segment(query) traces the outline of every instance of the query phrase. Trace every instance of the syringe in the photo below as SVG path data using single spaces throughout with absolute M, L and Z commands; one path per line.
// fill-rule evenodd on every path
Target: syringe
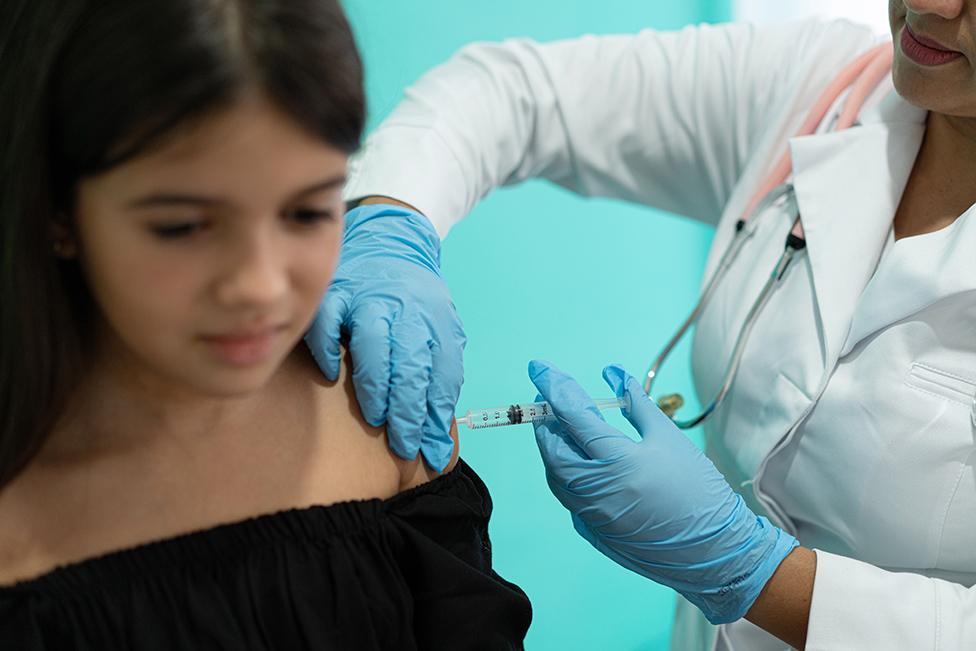
M 471 410 L 464 416 L 456 419 L 458 424 L 465 424 L 470 428 L 477 429 L 531 423 L 548 419 L 553 417 L 552 410 L 548 402 L 538 402 L 534 403 L 518 403 L 503 407 L 475 410 Z M 593 400 L 596 406 L 600 411 L 615 408 L 624 408 L 629 404 L 626 397 L 617 398 Z

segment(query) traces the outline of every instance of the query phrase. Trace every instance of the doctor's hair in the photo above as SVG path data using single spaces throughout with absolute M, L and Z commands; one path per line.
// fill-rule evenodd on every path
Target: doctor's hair
M 359 148 L 365 121 L 362 63 L 348 21 L 336 0 L 3 0 L 0 28 L 0 489 L 18 475 L 41 449 L 91 361 L 91 337 L 97 310 L 77 261 L 54 255 L 56 233 L 73 233 L 74 191 L 80 179 L 103 173 L 161 144 L 175 129 L 220 113 L 249 91 L 258 91 L 314 137 L 348 154 Z

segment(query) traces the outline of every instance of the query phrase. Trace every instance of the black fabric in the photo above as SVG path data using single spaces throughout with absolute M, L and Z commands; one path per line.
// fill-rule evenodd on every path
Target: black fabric
M 263 650 L 520 649 L 532 615 L 526 594 L 493 572 L 487 526 L 492 507 L 487 488 L 470 467 L 460 460 L 452 472 L 387 500 L 369 500 L 283 511 L 143 545 L 59 568 L 36 579 L 0 589 L 0 647 L 3 651 L 82 650 L 173 651 L 179 649 Z

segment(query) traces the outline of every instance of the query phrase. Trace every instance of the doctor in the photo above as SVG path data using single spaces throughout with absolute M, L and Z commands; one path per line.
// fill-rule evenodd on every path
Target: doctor
M 421 79 L 365 146 L 346 192 L 359 206 L 349 213 L 341 268 L 308 340 L 326 374 L 335 375 L 340 328 L 350 331 L 358 395 L 368 419 L 388 422 L 391 447 L 405 457 L 423 452 L 430 465 L 441 466 L 449 447 L 445 432 L 460 385 L 461 329 L 438 271 L 438 240 L 491 189 L 539 175 L 582 194 L 623 198 L 704 220 L 717 226 L 706 277 L 713 275 L 743 213 L 782 152 L 791 151 L 791 190 L 750 217 L 750 235 L 701 316 L 692 352 L 696 387 L 703 401 L 717 394 L 736 339 L 799 213 L 806 241 L 754 325 L 731 390 L 705 426 L 708 459 L 699 453 L 618 366 L 603 372 L 616 394 L 630 396 L 629 418 L 642 437 L 636 443 L 605 423 L 574 380 L 545 362 L 530 363 L 530 376 L 560 418 L 536 431 L 552 491 L 570 511 L 578 532 L 615 561 L 682 593 L 673 641 L 676 649 L 974 649 L 976 644 L 976 234 L 972 205 L 976 199 L 976 0 L 890 0 L 894 68 L 870 94 L 852 129 L 833 130 L 843 97 L 810 136 L 792 138 L 819 95 L 845 66 L 876 43 L 868 30 L 846 22 L 805 22 L 772 28 L 733 25 L 539 44 L 525 40 L 471 46 Z

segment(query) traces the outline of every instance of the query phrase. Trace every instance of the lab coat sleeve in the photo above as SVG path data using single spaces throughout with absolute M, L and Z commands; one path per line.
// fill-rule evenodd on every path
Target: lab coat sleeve
M 716 223 L 734 185 L 762 139 L 772 136 L 782 145 L 820 92 L 845 63 L 872 44 L 871 30 L 845 21 L 811 20 L 764 28 L 746 24 L 704 25 L 673 32 L 647 30 L 631 35 L 590 36 L 544 44 L 526 40 L 471 44 L 406 90 L 404 100 L 367 140 L 362 151 L 352 159 L 345 196 L 349 201 L 370 195 L 390 196 L 409 203 L 428 216 L 442 236 L 494 187 L 541 176 L 583 195 L 612 197 L 637 202 Z
M 806 651 L 834 651 L 854 649 L 896 651 L 944 651 L 976 648 L 976 589 L 916 574 L 889 572 L 863 562 L 823 552 L 818 550 L 816 575 L 808 629 Z

